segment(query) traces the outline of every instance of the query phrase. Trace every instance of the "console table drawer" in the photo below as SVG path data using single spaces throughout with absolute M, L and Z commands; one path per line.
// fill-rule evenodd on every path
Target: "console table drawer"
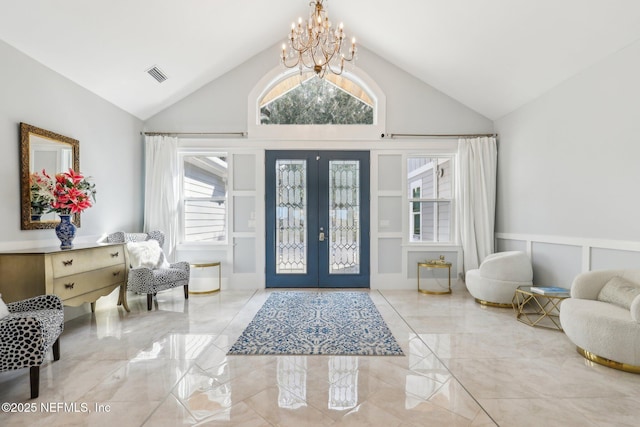
M 124 302 L 126 310 L 126 300 L 123 296 L 127 281 L 128 271 L 124 243 L 116 244 L 79 244 L 68 250 L 62 250 L 58 247 L 28 249 L 0 252 L 0 292 L 7 303 L 45 294 L 57 294 L 62 300 L 64 305 L 76 306 L 89 302 L 95 308 L 95 302 L 98 298 L 108 295 L 119 286 L 121 294 L 119 300 Z
M 54 279 L 53 284 L 53 293 L 59 296 L 63 301 L 67 299 L 75 297 L 103 287 L 123 282 L 125 277 L 125 269 L 123 265 L 118 265 L 96 270 L 77 274 Z
M 117 246 L 113 247 L 101 247 L 89 249 L 81 251 L 71 251 L 64 253 L 58 253 L 51 256 L 53 275 L 54 278 L 63 277 L 91 270 L 93 270 L 124 263 L 124 255 L 122 246 Z

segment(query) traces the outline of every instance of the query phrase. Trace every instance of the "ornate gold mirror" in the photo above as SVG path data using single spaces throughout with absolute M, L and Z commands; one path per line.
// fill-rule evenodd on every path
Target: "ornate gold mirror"
M 79 141 L 59 134 L 24 123 L 20 123 L 20 153 L 21 157 L 20 166 L 21 201 L 21 229 L 25 230 L 40 229 L 53 229 L 58 224 L 59 220 L 55 214 L 43 211 L 39 205 L 37 194 L 31 191 L 32 185 L 32 173 L 40 173 L 44 170 L 52 178 L 58 173 L 67 171 L 71 168 L 79 172 Z M 80 214 L 76 212 L 73 216 L 73 222 L 76 226 L 80 227 Z

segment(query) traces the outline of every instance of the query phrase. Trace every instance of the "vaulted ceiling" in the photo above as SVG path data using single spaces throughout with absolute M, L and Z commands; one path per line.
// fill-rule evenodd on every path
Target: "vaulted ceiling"
M 531 101 L 565 80 L 640 39 L 640 1 L 632 0 L 325 0 L 325 7 L 335 25 L 343 21 L 348 37 L 355 36 L 360 45 L 395 64 L 414 76 L 491 119 L 496 119 Z M 143 120 L 153 115 L 264 50 L 284 41 L 292 20 L 309 15 L 309 0 L 117 0 L 101 1 L 71 0 L 2 1 L 0 11 L 0 39 L 55 71 Z M 145 71 L 155 65 L 166 73 L 169 79 L 159 85 Z M 274 49 L 274 66 L 280 52 Z

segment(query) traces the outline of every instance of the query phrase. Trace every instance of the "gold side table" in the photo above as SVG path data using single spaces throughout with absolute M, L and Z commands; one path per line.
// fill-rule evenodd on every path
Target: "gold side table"
M 438 295 L 451 294 L 451 271 L 452 263 L 448 262 L 434 261 L 429 261 L 425 262 L 417 262 L 417 283 L 418 291 L 425 294 Z M 444 268 L 448 269 L 448 290 L 442 291 L 436 291 L 421 289 L 420 286 L 420 269 L 423 268 L 431 269 L 438 268 Z
M 516 289 L 512 302 L 512 305 L 515 312 L 517 320 L 530 326 L 538 326 L 550 329 L 556 329 L 563 331 L 559 321 L 560 305 L 563 300 L 569 297 L 569 294 L 552 294 L 546 295 L 537 293 L 532 291 L 530 286 L 521 286 Z
M 214 289 L 203 291 L 189 291 L 190 294 L 209 294 L 219 292 L 221 289 L 221 262 L 190 262 L 190 267 L 195 268 L 199 268 L 218 267 L 218 284 L 217 288 L 212 288 Z

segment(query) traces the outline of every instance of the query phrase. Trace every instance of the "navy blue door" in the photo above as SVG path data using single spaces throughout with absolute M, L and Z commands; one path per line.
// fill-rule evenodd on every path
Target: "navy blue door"
M 266 151 L 266 287 L 369 287 L 369 151 Z

